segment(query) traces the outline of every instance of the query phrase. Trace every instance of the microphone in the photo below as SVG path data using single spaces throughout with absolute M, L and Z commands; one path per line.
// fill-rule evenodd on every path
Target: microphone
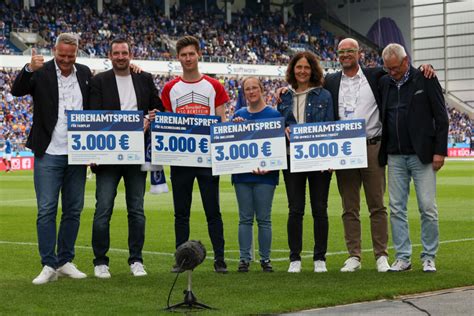
M 196 267 L 203 262 L 206 256 L 206 250 L 203 244 L 199 241 L 194 240 L 190 240 L 180 245 L 176 250 L 175 255 L 176 265 L 180 267 L 183 270 L 192 270 Z

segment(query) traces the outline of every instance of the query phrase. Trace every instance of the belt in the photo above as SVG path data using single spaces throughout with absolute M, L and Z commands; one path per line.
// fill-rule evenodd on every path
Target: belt
M 381 142 L 381 136 L 376 136 L 378 137 L 374 137 L 370 139 L 367 139 L 367 145 L 374 145 L 378 143 L 380 140 Z

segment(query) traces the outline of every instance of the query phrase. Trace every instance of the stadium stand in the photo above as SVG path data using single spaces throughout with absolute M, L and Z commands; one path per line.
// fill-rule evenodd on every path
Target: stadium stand
M 188 34 L 194 35 L 200 39 L 204 61 L 256 64 L 286 64 L 292 52 L 308 49 L 318 54 L 323 61 L 337 61 L 335 50 L 340 38 L 321 28 L 318 20 L 310 15 L 292 16 L 287 24 L 283 24 L 283 18 L 280 13 L 270 12 L 262 14 L 246 11 L 232 13 L 232 23 L 227 25 L 222 18 L 223 12 L 215 10 L 206 14 L 189 7 L 182 9 L 175 18 L 167 18 L 154 5 L 137 10 L 132 3 L 127 7 L 116 5 L 105 6 L 101 15 L 88 4 L 57 3 L 53 6 L 46 4 L 40 4 L 27 10 L 14 2 L 4 3 L 0 4 L 0 20 L 4 25 L 4 35 L 7 39 L 13 30 L 24 30 L 37 33 L 45 40 L 44 44 L 36 44 L 36 48 L 51 49 L 58 34 L 65 32 L 74 32 L 79 34 L 81 39 L 80 46 L 89 57 L 106 57 L 111 39 L 118 37 L 127 38 L 134 46 L 134 56 L 138 59 L 171 60 L 173 51 L 173 39 Z M 366 50 L 363 61 L 366 66 L 381 65 L 379 53 L 373 50 Z M 8 49 L 4 54 L 15 53 L 15 49 Z
M 470 119 L 468 114 L 459 111 L 453 108 L 448 109 L 450 120 L 448 139 L 449 144 L 459 143 L 470 144 L 474 129 L 474 120 Z
M 106 4 L 100 15 L 89 0 L 72 2 L 56 2 L 54 6 L 40 2 L 28 10 L 23 8 L 21 1 L 1 1 L 0 6 L 0 55 L 20 54 L 22 50 L 15 46 L 9 38 L 12 32 L 19 31 L 33 32 L 42 38 L 34 47 L 49 52 L 59 34 L 63 32 L 77 32 L 80 36 L 80 45 L 85 57 L 106 57 L 111 39 L 118 37 L 125 37 L 133 44 L 135 59 L 160 60 L 172 60 L 174 52 L 174 40 L 182 35 L 191 34 L 199 38 L 203 52 L 203 61 L 251 64 L 273 64 L 286 65 L 292 53 L 302 50 L 310 50 L 318 54 L 323 62 L 338 62 L 335 50 L 341 38 L 322 28 L 317 16 L 303 15 L 290 17 L 287 24 L 283 24 L 283 18 L 280 12 L 268 12 L 264 14 L 247 10 L 232 13 L 232 24 L 225 23 L 224 13 L 215 7 L 204 13 L 204 7 L 195 4 L 181 9 L 179 13 L 172 9 L 169 19 L 153 5 L 145 5 L 140 1 L 127 1 L 119 5 Z M 30 97 L 15 98 L 10 94 L 11 84 L 19 70 L 5 69 L 0 71 L 0 120 L 2 135 L 9 132 L 15 151 L 23 150 L 32 123 L 32 106 Z M 450 144 L 461 143 L 469 144 L 472 136 L 473 122 L 468 115 L 450 107 Z M 220 82 L 224 85 L 231 99 L 227 114 L 232 115 L 238 99 L 241 79 L 236 77 L 219 77 Z M 283 79 L 269 78 L 261 78 L 265 88 L 265 96 L 267 104 L 275 105 L 274 90 L 286 84 Z M 361 63 L 368 67 L 380 66 L 382 62 L 381 57 L 376 50 L 364 48 Z M 166 82 L 173 78 L 169 75 L 155 74 L 155 83 L 160 92 Z
M 0 72 L 0 127 L 3 135 L 9 134 L 13 147 L 13 151 L 23 150 L 26 142 L 26 138 L 29 133 L 32 123 L 32 100 L 30 96 L 28 96 L 21 98 L 14 98 L 10 92 L 12 83 L 17 73 L 16 71 L 10 71 L 4 70 Z

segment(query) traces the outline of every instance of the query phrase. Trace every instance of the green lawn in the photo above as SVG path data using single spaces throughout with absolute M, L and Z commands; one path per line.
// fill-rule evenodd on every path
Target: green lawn
M 235 196 L 229 177 L 221 177 L 221 196 L 226 244 L 226 255 L 230 273 L 222 276 L 212 272 L 212 260 L 207 260 L 193 273 L 193 290 L 200 301 L 217 308 L 214 314 L 252 314 L 275 313 L 392 297 L 399 295 L 474 284 L 472 263 L 474 257 L 474 162 L 449 161 L 438 175 L 438 200 L 441 244 L 437 261 L 438 273 L 424 274 L 418 259 L 420 251 L 420 227 L 414 192 L 410 196 L 409 211 L 413 249 L 413 271 L 399 274 L 377 273 L 371 248 L 368 213 L 363 207 L 363 254 L 361 271 L 343 274 L 338 272 L 346 257 L 340 214 L 341 208 L 334 176 L 331 188 L 329 207 L 330 235 L 327 262 L 329 272 L 321 275 L 311 272 L 312 227 L 310 217 L 305 221 L 303 272 L 298 275 L 285 272 L 288 267 L 286 233 L 287 205 L 282 179 L 276 193 L 273 209 L 273 248 L 272 257 L 276 273 L 263 274 L 258 264 L 251 265 L 251 272 L 247 274 L 237 273 L 238 253 L 237 231 L 238 217 Z M 0 174 L 0 302 L 0 314 L 130 314 L 140 313 L 153 314 L 162 313 L 175 275 L 168 272 L 173 263 L 174 239 L 173 211 L 171 193 L 159 196 L 147 194 L 145 198 L 147 225 L 144 260 L 149 276 L 142 278 L 131 277 L 127 262 L 127 224 L 123 188 L 118 195 L 111 225 L 111 280 L 100 280 L 93 277 L 91 241 L 91 227 L 95 201 L 94 194 L 95 180 L 88 181 L 85 206 L 78 235 L 75 264 L 90 277 L 84 280 L 63 279 L 46 285 L 34 286 L 31 282 L 41 269 L 36 242 L 36 205 L 31 172 Z M 196 191 L 191 224 L 191 238 L 201 240 L 210 252 L 211 248 L 199 195 Z M 186 276 L 181 275 L 171 297 L 171 304 L 183 301 L 182 291 L 186 286 Z M 391 263 L 394 249 L 390 249 Z

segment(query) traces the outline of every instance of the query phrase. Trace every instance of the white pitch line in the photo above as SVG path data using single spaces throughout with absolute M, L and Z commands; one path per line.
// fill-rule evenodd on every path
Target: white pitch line
M 38 201 L 34 198 L 30 199 L 14 200 L 4 200 L 1 202 L 6 204 L 8 203 L 13 204 L 15 204 L 29 202 L 34 202 Z
M 10 200 L 6 199 L 2 200 L 3 203 L 14 204 L 29 202 L 35 202 L 38 200 L 35 198 L 31 198 L 33 199 L 26 199 L 14 200 Z M 91 198 L 95 198 L 95 195 L 85 195 L 85 200 L 87 197 L 87 199 Z M 58 209 L 60 208 L 58 205 Z
M 459 157 L 447 157 L 446 159 L 449 161 L 467 161 L 474 162 L 474 159 L 471 157 L 463 157 L 465 158 Z
M 17 245 L 34 246 L 38 246 L 38 244 L 37 243 L 29 242 L 16 242 L 4 241 L 0 241 L 0 244 L 10 244 Z M 170 256 L 174 256 L 174 254 L 172 253 L 159 252 L 151 251 L 142 251 L 142 253 L 146 254 L 157 255 Z M 128 249 L 112 248 L 110 248 L 109 251 L 124 253 L 128 253 L 129 251 Z M 91 250 L 92 248 L 93 247 L 85 246 L 77 246 L 76 244 L 75 248 L 78 249 L 84 249 Z
M 37 246 L 37 243 L 29 242 L 0 241 L 0 244 L 23 245 L 26 246 Z M 474 238 L 463 238 L 465 239 L 449 240 L 441 241 L 438 243 L 442 244 L 457 243 L 461 242 L 474 241 Z M 144 249 L 143 254 L 155 255 L 159 255 L 164 256 L 173 257 L 174 253 L 159 252 L 153 251 L 145 251 Z M 342 255 L 347 254 L 347 251 L 338 251 L 336 252 L 330 252 L 326 253 L 326 256 Z M 109 251 L 123 253 L 127 253 L 130 251 L 128 249 L 110 248 Z M 312 258 L 312 251 L 301 251 L 304 253 L 310 253 L 307 255 L 301 255 L 302 258 Z M 289 259 L 285 257 L 286 258 L 273 258 L 272 261 L 277 262 L 286 261 Z M 75 249 L 83 249 L 90 250 L 93 248 L 88 246 L 76 246 Z M 288 252 L 288 250 L 276 249 L 271 252 Z M 234 261 L 238 263 L 239 259 L 226 258 L 226 261 Z M 362 252 L 372 252 L 372 249 L 363 249 Z M 413 244 L 412 247 L 421 247 L 421 244 Z M 226 250 L 226 252 L 240 252 L 237 250 Z M 207 259 L 214 259 L 211 257 L 207 257 Z M 213 253 L 213 251 L 208 251 L 208 253 Z M 393 249 L 393 247 L 389 247 L 389 249 Z

